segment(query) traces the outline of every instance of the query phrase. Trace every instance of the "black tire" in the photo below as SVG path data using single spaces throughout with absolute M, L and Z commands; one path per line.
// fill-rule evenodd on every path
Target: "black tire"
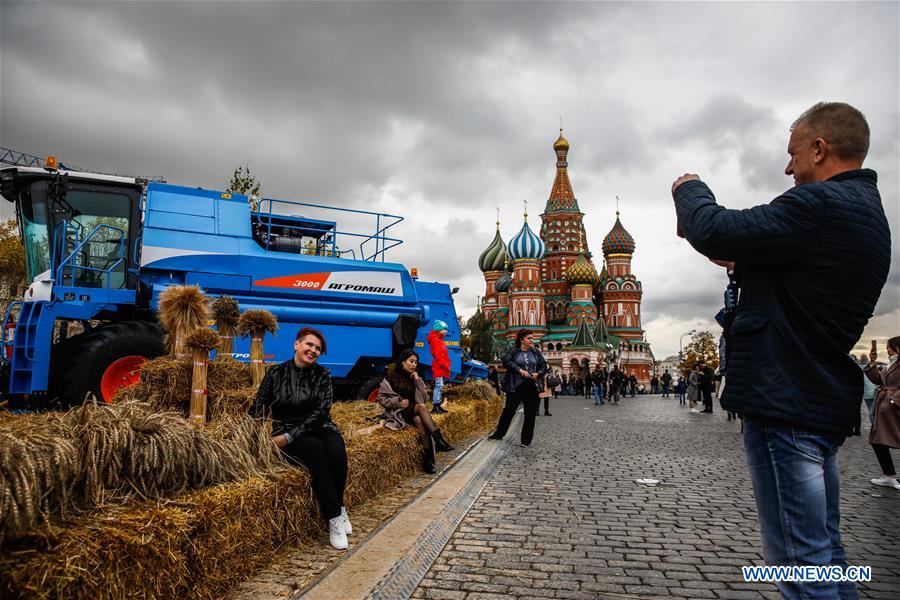
M 381 382 L 384 378 L 384 374 L 376 374 L 372 373 L 361 378 L 355 388 L 352 400 L 367 400 L 374 390 L 375 392 L 380 386 Z
M 88 393 L 92 393 L 99 402 L 112 400 L 103 397 L 100 387 L 102 377 L 107 368 L 115 361 L 127 356 L 142 356 L 148 359 L 152 359 L 164 354 L 163 333 L 160 327 L 154 323 L 145 321 L 125 321 L 102 325 L 82 335 L 67 357 L 62 358 L 58 397 L 63 406 L 68 407 L 81 404 Z

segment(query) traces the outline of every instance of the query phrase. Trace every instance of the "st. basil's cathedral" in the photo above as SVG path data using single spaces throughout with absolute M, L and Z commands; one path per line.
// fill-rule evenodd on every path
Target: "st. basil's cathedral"
M 594 264 L 583 222 L 583 216 L 569 180 L 567 157 L 570 146 L 561 131 L 553 146 L 556 156 L 556 176 L 541 219 L 540 235 L 536 235 L 529 227 L 527 209 L 524 224 L 508 244 L 502 240 L 498 220 L 495 238 L 479 257 L 479 266 L 485 277 L 486 291 L 480 306 L 482 313 L 493 325 L 497 351 L 502 352 L 514 339 L 517 331 L 526 328 L 532 331 L 551 367 L 570 377 L 583 377 L 584 368 L 611 367 L 610 362 L 617 363 L 626 373 L 633 372 L 640 383 L 648 385 L 654 359 L 641 325 L 642 285 L 631 272 L 631 262 L 635 249 L 635 241 L 622 224 L 617 209 L 615 223 L 602 242 L 604 262 L 599 274 Z

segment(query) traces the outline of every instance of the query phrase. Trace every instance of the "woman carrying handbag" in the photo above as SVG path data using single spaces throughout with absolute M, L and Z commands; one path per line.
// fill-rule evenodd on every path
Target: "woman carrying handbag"
M 534 344 L 533 332 L 527 329 L 522 329 L 517 334 L 515 343 L 506 353 L 502 361 L 506 371 L 504 387 L 507 393 L 506 403 L 494 432 L 490 435 L 488 439 L 499 440 L 505 436 L 520 403 L 524 404 L 524 421 L 521 432 L 520 445 L 528 448 L 532 441 L 539 400 L 539 390 L 543 388 L 543 379 L 548 369 L 547 363 L 540 351 Z
M 872 484 L 900 489 L 900 483 L 897 479 L 896 472 L 890 453 L 890 448 L 900 448 L 900 368 L 898 368 L 898 355 L 900 355 L 900 335 L 887 340 L 888 366 L 882 370 L 876 366 L 877 350 L 874 346 L 869 356 L 870 362 L 863 371 L 869 380 L 878 386 L 874 400 L 872 425 L 869 436 L 869 440 L 881 467 L 884 476 L 870 480 Z

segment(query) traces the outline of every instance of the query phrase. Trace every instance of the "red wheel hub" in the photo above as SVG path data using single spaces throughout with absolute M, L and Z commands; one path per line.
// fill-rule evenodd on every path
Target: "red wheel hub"
M 376 388 L 371 391 L 367 398 L 367 402 L 370 403 L 375 403 L 377 400 L 379 389 L 377 386 Z
M 101 379 L 100 386 L 100 390 L 103 397 L 102 400 L 107 403 L 111 403 L 116 393 L 119 389 L 133 385 L 140 381 L 140 368 L 147 359 L 144 356 L 126 356 L 115 361 L 106 368 Z

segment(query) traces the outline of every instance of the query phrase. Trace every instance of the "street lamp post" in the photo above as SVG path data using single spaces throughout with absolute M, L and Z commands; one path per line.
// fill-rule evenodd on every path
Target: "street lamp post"
M 683 369 L 683 364 L 684 360 L 683 355 L 683 338 L 686 336 L 693 335 L 697 330 L 689 330 L 691 331 L 681 334 L 679 341 L 679 367 Z

